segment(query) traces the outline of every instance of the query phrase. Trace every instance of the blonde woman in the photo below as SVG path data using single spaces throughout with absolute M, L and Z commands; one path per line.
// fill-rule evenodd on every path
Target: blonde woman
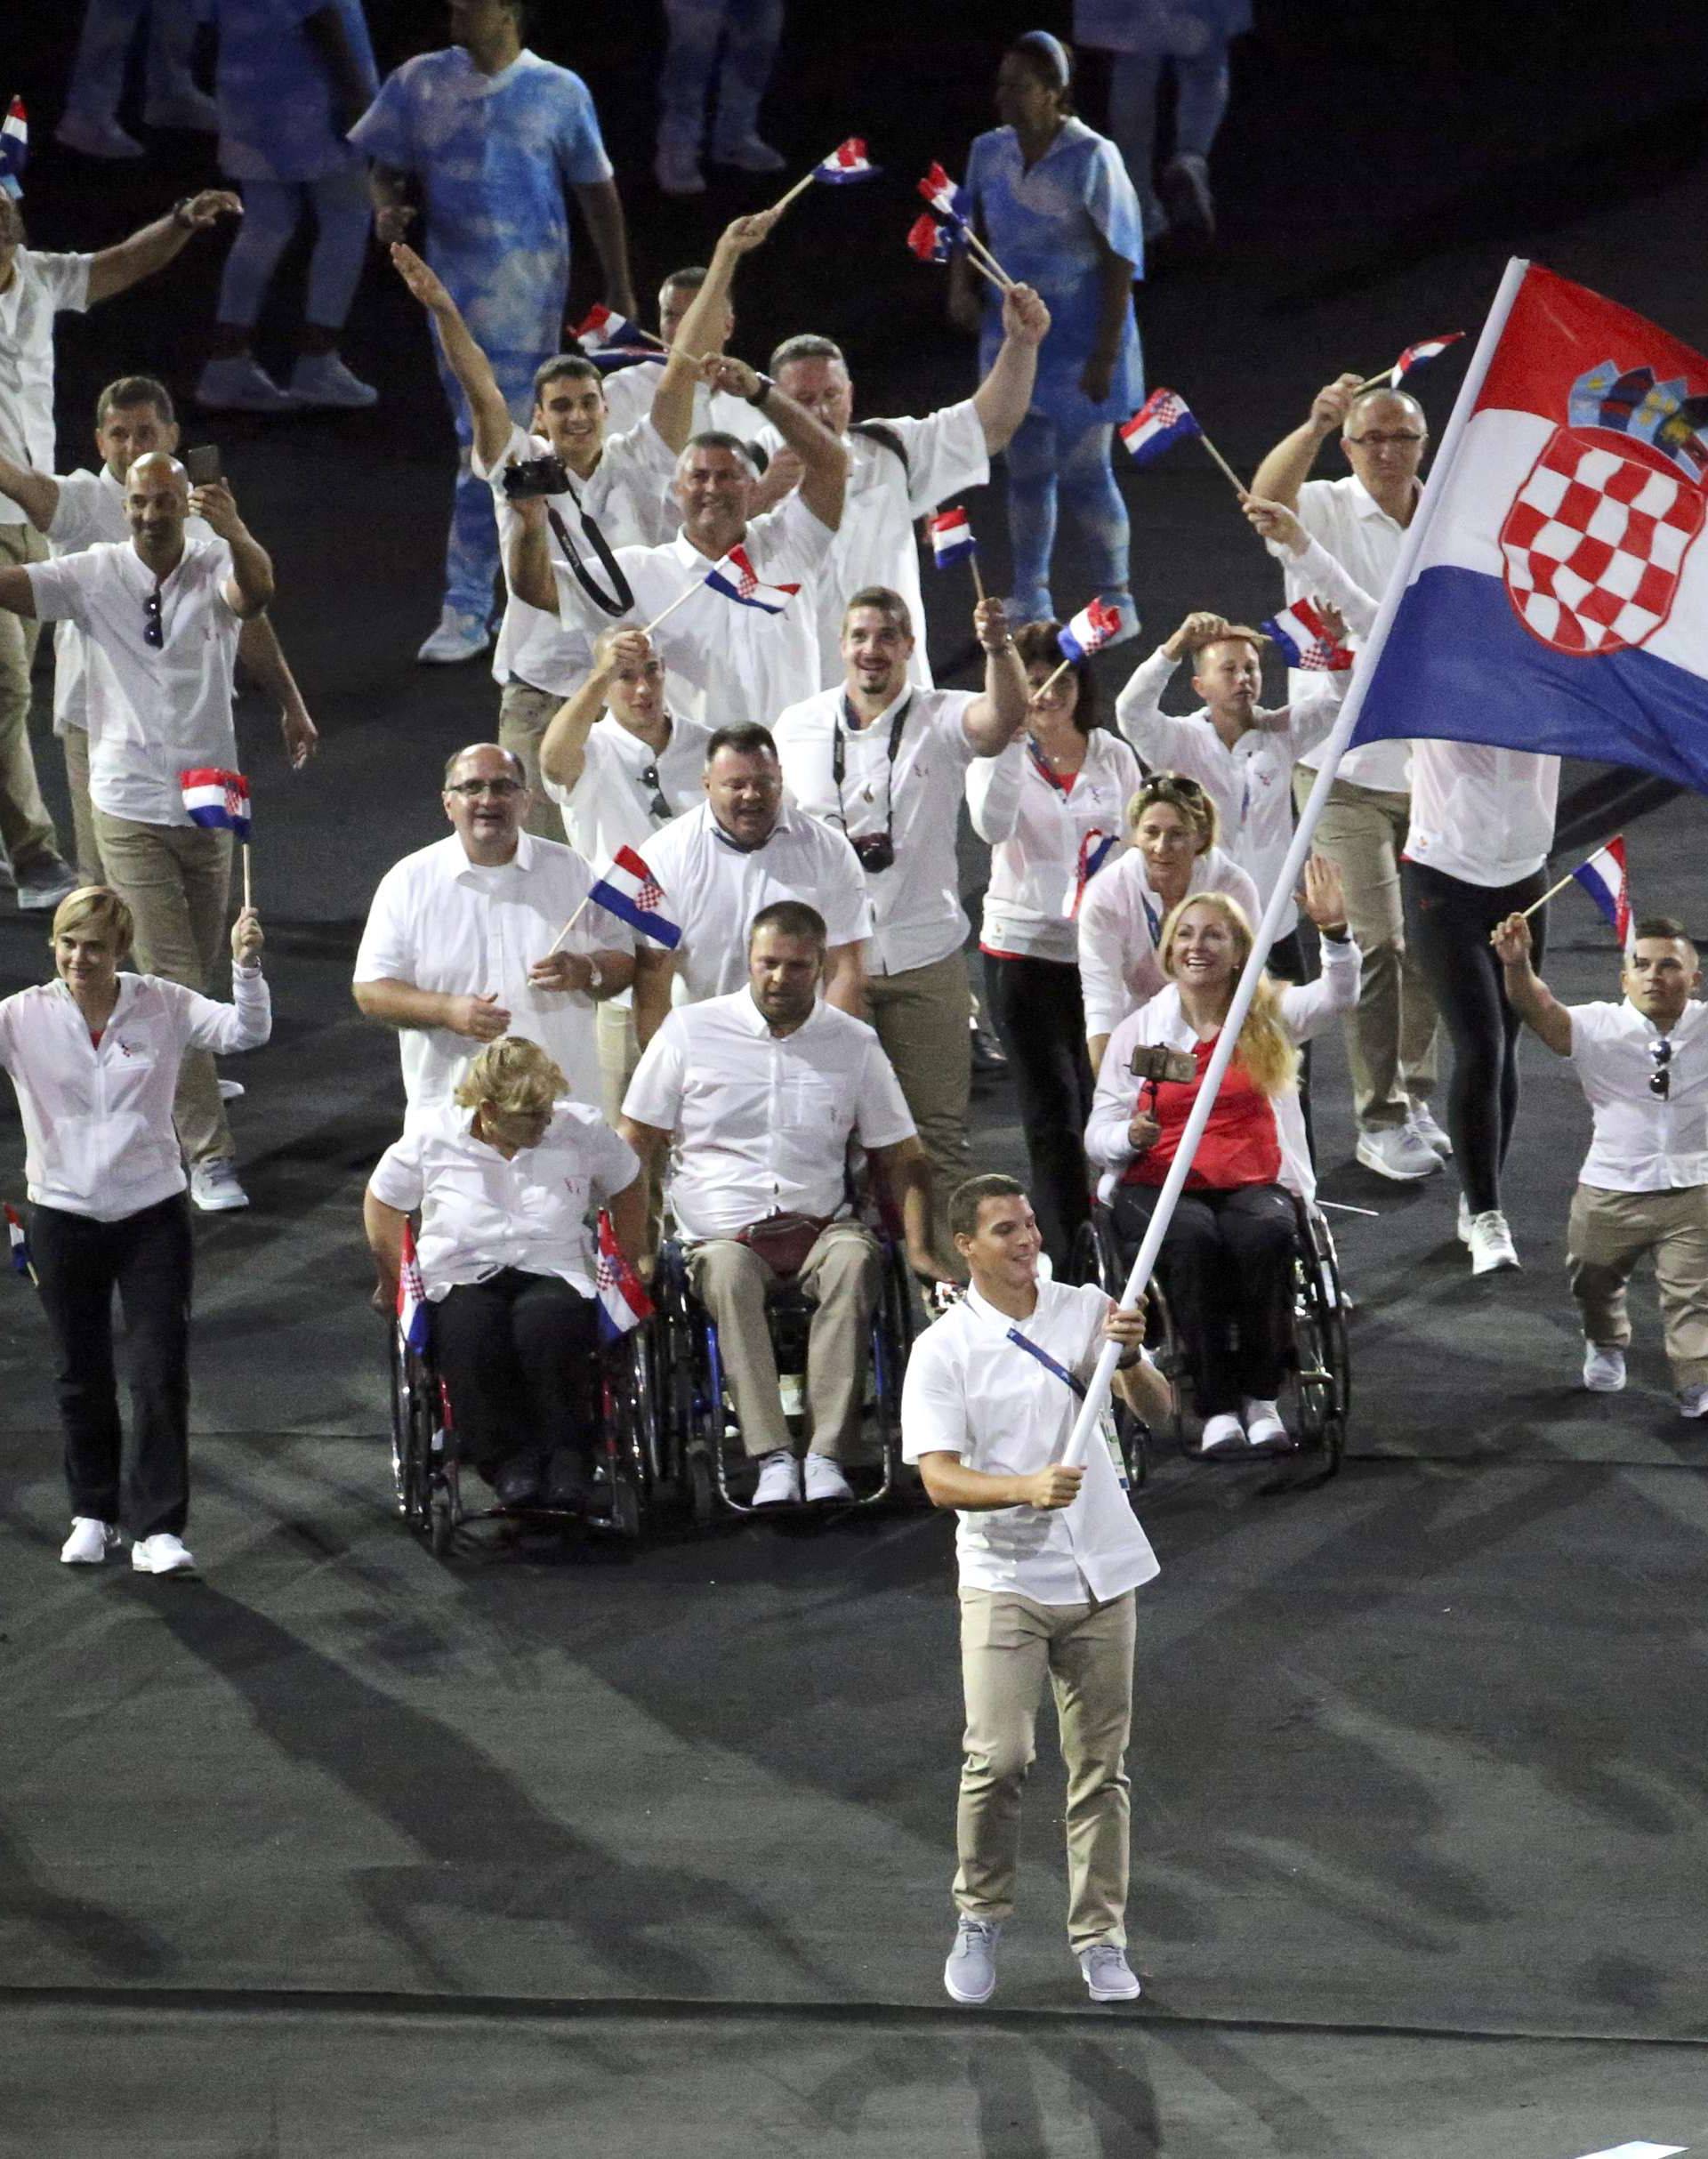
M 1299 1044 L 1350 1008 L 1358 995 L 1360 955 L 1347 932 L 1340 871 L 1322 858 L 1309 861 L 1301 903 L 1322 938 L 1323 975 L 1299 987 L 1263 976 L 1158 1256 L 1158 1273 L 1186 1348 L 1205 1452 L 1287 1443 L 1277 1405 L 1290 1346 L 1290 1262 L 1296 1222 L 1290 1193 L 1309 1197 L 1314 1188 L 1297 1086 Z M 1145 1234 L 1253 941 L 1246 914 L 1223 893 L 1201 893 L 1178 903 L 1163 926 L 1157 947 L 1167 986 L 1115 1030 L 1108 1045 L 1086 1134 L 1086 1148 L 1129 1261 Z M 1160 1044 L 1188 1053 L 1197 1069 L 1191 1082 L 1134 1082 L 1130 1068 L 1134 1049 Z
M 69 1565 L 100 1565 L 117 1543 L 122 1513 L 136 1571 L 168 1575 L 195 1571 L 182 1536 L 188 1515 L 189 1325 L 193 1258 L 185 1169 L 172 1116 L 179 1067 L 189 1049 L 227 1054 L 267 1042 L 271 1006 L 258 960 L 263 937 L 258 915 L 243 909 L 231 930 L 234 1003 L 222 1004 L 170 980 L 123 971 L 135 929 L 130 906 L 106 886 L 76 890 L 56 909 L 51 939 L 57 979 L 0 1001 L 0 1065 L 12 1079 L 26 1133 L 29 1235 L 43 1304 L 59 1350 L 57 1382 L 73 1521 L 60 1559 Z M 123 1445 L 115 1365 L 111 1300 L 116 1288 L 125 1314 L 133 1414 L 130 1469 L 121 1486 Z

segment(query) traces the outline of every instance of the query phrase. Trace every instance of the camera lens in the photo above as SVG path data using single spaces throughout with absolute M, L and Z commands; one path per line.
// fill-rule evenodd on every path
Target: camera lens
M 850 838 L 850 842 L 864 870 L 870 873 L 883 872 L 894 865 L 895 850 L 891 839 L 885 834 L 868 834 Z

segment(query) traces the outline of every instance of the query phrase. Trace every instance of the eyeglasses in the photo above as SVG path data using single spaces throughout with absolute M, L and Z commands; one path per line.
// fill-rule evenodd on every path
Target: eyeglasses
M 640 769 L 637 776 L 637 782 L 641 787 L 651 790 L 649 803 L 649 813 L 656 818 L 667 821 L 672 816 L 670 806 L 664 794 L 657 763 L 652 761 Z
M 1651 1095 L 1663 1101 L 1670 1099 L 1670 1068 L 1673 1052 L 1673 1045 L 1669 1038 L 1662 1037 L 1649 1043 L 1649 1053 L 1656 1066 L 1647 1083 Z
M 145 642 L 154 649 L 162 649 L 164 642 L 161 596 L 157 589 L 146 596 L 143 603 L 145 617 L 144 636 Z
M 1374 431 L 1358 437 L 1347 436 L 1344 440 L 1352 447 L 1407 446 L 1420 443 L 1425 439 L 1421 431 Z
M 523 784 L 512 777 L 500 777 L 493 778 L 479 778 L 447 785 L 445 792 L 458 795 L 467 801 L 472 801 L 483 794 L 489 794 L 503 800 L 524 792 Z

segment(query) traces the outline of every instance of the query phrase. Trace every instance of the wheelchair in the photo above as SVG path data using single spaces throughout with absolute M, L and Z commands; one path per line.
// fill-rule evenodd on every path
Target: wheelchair
M 1291 1355 L 1293 1446 L 1285 1452 L 1314 1457 L 1320 1466 L 1311 1481 L 1323 1482 L 1338 1472 L 1343 1458 L 1351 1395 L 1351 1365 L 1346 1318 L 1347 1306 L 1331 1229 L 1320 1210 L 1291 1193 L 1295 1219 L 1293 1265 L 1293 1342 Z M 1080 1232 L 1074 1256 L 1077 1280 L 1095 1283 L 1117 1299 L 1124 1289 L 1132 1262 L 1124 1259 L 1108 1204 L 1094 1200 L 1091 1219 Z M 1185 1452 L 1180 1375 L 1185 1365 L 1179 1334 L 1161 1285 L 1155 1277 L 1148 1287 L 1148 1346 L 1170 1388 L 1172 1406 L 1166 1434 L 1177 1450 Z M 1135 1486 L 1144 1480 L 1154 1434 L 1118 1404 L 1116 1422 L 1128 1458 L 1129 1481 Z M 1251 1454 L 1232 1453 L 1217 1460 L 1250 1462 Z M 1265 1449 L 1266 1459 L 1283 1453 Z
M 688 1251 L 680 1239 L 667 1237 L 662 1243 L 651 1289 L 656 1309 L 654 1419 L 664 1433 L 670 1470 L 697 1527 L 709 1527 L 722 1508 L 742 1516 L 753 1515 L 748 1463 L 725 1383 L 716 1325 L 689 1287 Z M 881 1284 L 871 1322 L 866 1394 L 868 1446 L 876 1453 L 876 1475 L 861 1462 L 843 1463 L 858 1497 L 841 1505 L 842 1513 L 880 1505 L 895 1493 L 900 1481 L 901 1382 L 916 1325 L 912 1281 L 899 1242 L 880 1230 Z M 791 1284 L 783 1287 L 767 1309 L 790 1428 L 798 1429 L 802 1418 L 791 1400 L 803 1382 L 814 1301 Z M 766 1518 L 824 1514 L 826 1503 L 800 1502 L 763 1508 Z
M 388 1326 L 391 1347 L 391 1458 L 397 1513 L 440 1559 L 449 1556 L 465 1523 L 484 1519 L 567 1532 L 579 1525 L 632 1543 L 638 1540 L 665 1478 L 664 1453 L 654 1410 L 653 1342 L 645 1324 L 594 1353 L 585 1369 L 585 1414 L 598 1430 L 592 1457 L 592 1495 L 585 1510 L 533 1501 L 520 1506 L 467 1503 L 451 1404 L 429 1349 L 424 1355 L 406 1345 L 395 1324 Z

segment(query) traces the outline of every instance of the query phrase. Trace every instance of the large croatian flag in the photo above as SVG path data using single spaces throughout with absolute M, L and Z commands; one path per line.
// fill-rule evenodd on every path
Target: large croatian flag
M 1708 505 L 1708 361 L 1647 320 L 1536 265 L 1513 265 L 1506 318 L 1486 332 L 1421 513 L 1409 575 L 1367 684 L 1354 742 L 1412 736 L 1472 742 L 1630 764 L 1695 789 L 1708 792 L 1708 555 L 1696 547 Z

